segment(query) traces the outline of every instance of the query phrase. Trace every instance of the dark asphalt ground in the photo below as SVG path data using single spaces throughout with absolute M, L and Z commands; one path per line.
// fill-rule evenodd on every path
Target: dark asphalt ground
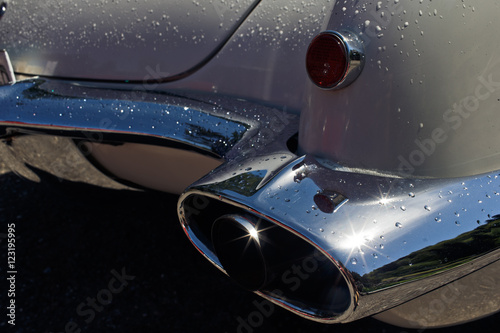
M 241 328 L 237 318 L 248 319 L 257 309 L 254 303 L 262 301 L 259 297 L 240 289 L 203 258 L 187 240 L 177 220 L 175 196 L 158 193 L 108 190 L 81 184 L 57 181 L 41 184 L 25 181 L 10 173 L 0 172 L 0 332 L 149 332 L 251 332 L 341 332 L 386 333 L 419 332 L 390 326 L 369 318 L 350 324 L 329 326 L 311 322 L 276 307 L 263 321 L 261 325 L 250 330 Z M 8 302 L 6 276 L 7 263 L 6 246 L 8 223 L 15 223 L 16 237 L 16 326 L 9 326 L 6 307 Z M 466 325 L 427 332 L 498 332 L 499 314 Z M 93 298 L 101 300 L 104 305 L 95 304 L 95 311 L 90 305 Z

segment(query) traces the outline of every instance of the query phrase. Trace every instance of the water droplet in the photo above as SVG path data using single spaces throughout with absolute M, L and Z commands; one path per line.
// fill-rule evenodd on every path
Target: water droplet
M 378 254 L 377 253 L 373 253 L 373 256 L 376 260 L 378 258 Z
M 324 229 L 322 228 L 318 229 L 321 231 L 319 232 L 324 232 Z
M 425 210 L 430 211 L 431 211 L 431 207 L 427 205 L 425 205 L 424 208 Z
M 408 195 L 410 196 L 408 197 L 415 198 L 415 194 L 412 192 L 411 191 Z
M 351 264 L 354 265 L 358 264 L 357 263 L 357 259 L 356 258 L 352 258 L 351 260 Z
M 384 244 L 380 244 L 380 249 L 384 249 Z
M 400 222 L 396 222 L 395 225 L 397 228 L 402 228 L 403 226 Z
M 442 222 L 442 219 L 438 217 L 437 218 L 436 216 L 435 221 L 439 223 Z
M 285 198 L 284 201 L 286 202 L 290 202 L 290 199 L 289 198 Z
M 406 207 L 405 206 L 401 206 L 400 208 L 402 211 L 406 211 Z

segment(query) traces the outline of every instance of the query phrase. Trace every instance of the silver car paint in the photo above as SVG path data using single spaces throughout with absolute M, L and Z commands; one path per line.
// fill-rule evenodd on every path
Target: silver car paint
M 477 174 L 500 169 L 500 148 L 498 144 L 500 119 L 497 114 L 500 107 L 500 66 L 498 55 L 500 40 L 488 37 L 500 28 L 498 19 L 499 1 L 390 1 L 372 2 L 338 2 L 328 26 L 330 30 L 351 30 L 364 40 L 366 63 L 363 72 L 355 82 L 345 89 L 337 91 L 325 91 L 311 87 L 302 115 L 300 138 L 302 151 L 327 157 L 347 167 L 382 171 L 403 176 L 440 177 L 453 177 Z
M 304 105 L 305 97 L 310 93 L 306 85 L 309 81 L 305 68 L 305 58 L 308 45 L 316 34 L 326 29 L 335 1 L 331 0 L 313 1 L 290 0 L 285 2 L 269 1 L 262 1 L 239 28 L 230 41 L 212 61 L 193 75 L 183 80 L 169 84 L 164 88 L 201 89 L 227 95 L 231 95 L 272 105 L 288 112 L 299 113 Z
M 469 175 L 498 169 L 498 150 L 492 143 L 497 140 L 495 114 L 500 78 L 495 60 L 499 42 L 487 37 L 493 31 L 498 31 L 495 14 L 500 2 L 422 1 L 401 2 L 389 0 L 376 2 L 327 1 L 308 4 L 301 1 L 288 1 L 285 7 L 265 1 L 255 9 L 229 42 L 214 59 L 196 73 L 180 81 L 154 86 L 157 90 L 177 88 L 210 91 L 228 95 L 234 95 L 275 105 L 294 112 L 302 111 L 300 140 L 302 152 L 325 156 L 341 164 L 360 169 L 378 170 L 405 176 L 444 177 Z M 367 63 L 363 72 L 356 82 L 342 91 L 321 91 L 308 82 L 303 64 L 307 44 L 316 33 L 326 29 L 337 30 L 348 29 L 358 34 L 365 42 Z M 304 29 L 295 29 L 294 24 L 307 19 Z
M 36 14 L 42 23 L 24 17 L 32 17 L 25 8 L 26 0 L 9 1 L 9 9 L 0 26 L 0 33 L 11 32 L 9 39 L 17 41 L 21 35 L 20 46 L 13 47 L 4 37 L 0 41 L 0 47 L 9 50 L 16 72 L 66 77 L 111 80 L 136 80 L 139 88 L 159 90 L 186 89 L 230 95 L 274 105 L 292 112 L 298 113 L 304 104 L 305 86 L 308 80 L 305 68 L 305 55 L 309 42 L 316 34 L 325 29 L 335 1 L 331 0 L 305 2 L 298 0 L 282 2 L 262 1 L 257 5 L 220 51 L 203 67 L 193 69 L 189 76 L 175 77 L 175 75 L 191 68 L 196 61 L 201 61 L 198 54 L 206 54 L 219 45 L 207 36 L 221 35 L 217 40 L 222 40 L 222 28 L 227 26 L 252 5 L 251 1 L 235 1 L 217 0 L 201 2 L 174 1 L 160 11 L 157 7 L 162 1 L 145 2 L 141 10 L 147 13 L 148 25 L 143 26 L 141 22 L 130 22 L 130 27 L 124 24 L 143 17 L 130 9 L 119 21 L 114 13 L 113 20 L 127 30 L 132 40 L 119 41 L 122 33 L 118 28 L 101 26 L 93 14 L 101 14 L 97 9 L 89 10 L 85 7 L 68 10 L 71 20 L 62 18 L 49 23 L 49 18 L 62 8 L 58 1 L 38 2 L 34 5 L 43 8 Z M 161 39 L 157 37 L 157 31 L 148 23 L 159 22 L 162 29 L 169 25 L 161 17 L 172 8 L 179 12 L 191 12 L 191 19 L 169 15 L 169 20 L 176 19 L 171 25 L 179 24 L 177 30 L 189 31 L 190 37 L 178 36 L 173 29 L 162 31 Z M 206 10 L 198 15 L 206 19 L 196 24 L 205 36 L 203 43 L 197 41 L 197 34 L 192 32 L 193 14 L 200 7 Z M 56 41 L 49 37 L 46 26 L 54 33 L 64 52 L 56 53 L 50 49 Z M 105 2 L 101 11 L 122 10 L 126 4 Z M 166 52 L 172 49 L 167 42 L 168 38 L 179 39 L 177 46 L 183 54 Z M 170 74 L 179 80 L 167 83 L 149 82 L 156 79 L 163 79 Z M 83 30 L 77 36 L 75 32 L 86 28 L 95 39 L 90 41 Z M 54 26 L 59 21 L 69 26 L 62 28 Z M 148 49 L 153 51 L 153 57 L 146 58 Z M 38 38 L 23 39 L 34 34 Z M 140 31 L 143 38 L 135 38 Z M 153 9 L 151 13 L 147 12 L 151 4 Z M 24 19 L 20 22 L 15 21 L 20 17 Z
M 0 48 L 6 47 L 11 55 L 16 72 L 20 73 L 82 79 L 80 78 L 111 80 L 172 80 L 188 75 L 209 60 L 225 42 L 258 1 L 254 0 L 227 1 L 223 0 L 203 1 L 192 1 L 172 0 L 166 5 L 164 1 L 156 0 L 152 1 L 140 0 L 132 2 L 123 0 L 107 1 L 65 1 L 53 0 L 45 1 L 11 0 L 8 5 L 9 9 L 0 26 Z

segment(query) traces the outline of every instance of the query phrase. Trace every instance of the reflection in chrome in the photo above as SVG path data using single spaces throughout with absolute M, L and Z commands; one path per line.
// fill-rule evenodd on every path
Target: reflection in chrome
M 12 65 L 8 53 L 4 50 L 0 50 L 0 86 L 4 85 L 13 84 L 15 83 L 15 77 Z M 1 17 L 1 11 L 0 13 L 0 19 Z
M 211 235 L 206 232 L 218 218 L 219 211 L 231 211 L 276 226 L 276 241 L 288 237 L 298 237 L 304 245 L 300 258 L 324 258 L 331 264 L 327 279 L 298 278 L 300 283 L 292 283 L 292 276 L 282 269 L 271 285 L 264 284 L 256 293 L 303 316 L 324 322 L 347 322 L 387 310 L 442 287 L 466 275 L 486 267 L 500 259 L 500 180 L 498 173 L 459 179 L 405 179 L 340 171 L 311 156 L 286 156 L 281 150 L 275 154 L 265 153 L 243 162 L 226 164 L 194 185 L 183 194 L 179 202 L 179 215 L 188 237 L 205 256 L 223 271 L 232 276 L 218 256 L 221 251 L 214 251 Z M 318 194 L 333 193 L 342 199 L 342 205 L 334 211 L 325 204 L 318 204 Z M 323 292 L 329 295 L 328 299 L 317 298 L 313 301 L 304 296 L 309 288 L 317 287 L 322 283 Z M 302 266 L 283 257 L 282 264 L 289 269 L 309 267 L 308 276 L 320 269 L 313 264 Z M 196 214 L 186 214 L 200 202 L 204 202 L 203 209 Z M 280 242 L 293 251 L 297 246 Z M 265 175 L 273 175 L 262 187 Z M 465 306 L 458 300 L 454 306 Z M 335 299 L 335 307 L 328 306 Z
M 224 108 L 219 107 L 220 103 L 197 96 L 179 97 L 175 95 L 113 89 L 95 89 L 74 83 L 45 80 L 30 80 L 0 87 L 0 132 L 6 148 L 20 134 L 53 134 L 92 141 L 94 137 L 102 141 L 139 142 L 161 145 L 181 145 L 224 160 L 223 164 L 190 187 L 179 199 L 178 211 L 182 226 L 191 241 L 207 259 L 242 285 L 269 300 L 307 318 L 327 323 L 346 322 L 390 310 L 401 318 L 409 318 L 404 306 L 434 293 L 466 276 L 486 275 L 500 258 L 500 178 L 498 172 L 472 177 L 441 179 L 404 179 L 370 173 L 353 172 L 308 155 L 298 157 L 291 149 L 290 139 L 297 131 L 299 119 L 273 109 L 252 107 L 249 103 L 223 100 Z M 498 305 L 479 309 L 478 317 L 497 311 Z M 466 308 L 467 297 L 453 301 L 453 307 Z M 451 320 L 440 322 L 438 318 L 431 326 L 454 324 Z M 494 292 L 483 297 L 497 297 Z
M 0 5 L 0 20 L 1 20 L 7 9 L 7 3 L 5 2 L 1 2 Z
M 160 145 L 184 147 L 197 150 L 201 153 L 220 157 L 225 155 L 236 142 L 246 133 L 250 126 L 246 123 L 228 117 L 224 109 L 215 105 L 173 95 L 140 91 L 120 90 L 91 88 L 72 82 L 38 79 L 33 79 L 2 87 L 0 91 L 0 100 L 2 104 L 0 123 L 0 135 L 14 135 L 18 133 L 54 133 L 99 143 L 105 140 L 119 142 L 156 143 Z
M 212 238 L 215 252 L 228 273 L 239 283 L 244 287 L 250 290 L 258 290 L 266 283 L 267 277 L 267 271 L 262 250 L 257 223 L 253 223 L 248 219 L 241 216 L 234 215 L 228 215 L 220 218 L 215 221 L 212 227 Z
M 167 167 L 171 172 L 161 170 L 162 164 L 157 160 L 151 163 L 152 176 L 159 175 L 162 180 L 176 178 L 183 186 L 174 185 L 177 193 L 210 170 L 207 166 L 241 158 L 244 151 L 247 158 L 252 154 L 253 147 L 275 142 L 278 135 L 286 135 L 287 139 L 295 135 L 298 127 L 298 117 L 273 108 L 257 105 L 240 99 L 185 92 L 156 92 L 145 90 L 144 86 L 128 84 L 100 84 L 35 78 L 0 87 L 0 141 L 8 151 L 12 151 L 11 163 L 13 170 L 35 181 L 38 177 L 25 168 L 19 167 L 25 164 L 36 167 L 40 164 L 35 160 L 38 153 L 31 146 L 20 144 L 20 137 L 27 134 L 31 136 L 46 135 L 76 139 L 77 144 L 83 151 L 83 155 L 95 158 L 104 169 L 111 167 L 109 159 L 123 151 L 130 159 L 131 146 L 146 145 L 163 149 L 162 157 L 167 149 L 173 157 L 172 165 L 182 165 L 196 161 L 187 168 L 195 170 L 189 174 L 199 174 L 191 179 L 183 168 Z M 43 170 L 58 177 L 67 174 L 64 169 L 71 169 L 71 162 L 55 169 L 45 165 Z M 124 173 L 122 180 L 151 188 L 151 179 L 139 180 Z M 96 149 L 100 145 L 117 149 Z M 279 126 L 283 129 L 277 132 L 272 126 Z M 187 153 L 179 156 L 179 151 Z M 91 151 L 83 150 L 90 146 Z

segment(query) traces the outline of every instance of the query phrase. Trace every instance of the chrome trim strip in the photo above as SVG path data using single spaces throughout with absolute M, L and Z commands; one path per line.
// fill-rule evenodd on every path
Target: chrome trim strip
M 217 157 L 223 157 L 247 134 L 252 132 L 252 128 L 256 123 L 237 115 L 228 115 L 228 110 L 218 105 L 237 105 L 234 100 L 230 104 L 220 100 L 202 102 L 193 98 L 187 98 L 161 93 L 155 93 L 143 91 L 100 89 L 82 86 L 77 83 L 40 79 L 32 79 L 12 85 L 0 87 L 0 136 L 10 136 L 22 133 L 42 133 L 83 139 L 93 142 L 101 143 L 105 141 L 147 143 L 184 148 Z
M 363 45 L 359 39 L 355 34 L 348 31 L 343 31 L 339 32 L 331 32 L 336 34 L 343 40 L 346 50 L 346 54 L 348 61 L 348 66 L 347 70 L 343 79 L 334 89 L 340 89 L 345 87 L 349 85 L 356 80 L 361 73 L 364 66 L 365 60 L 365 54 Z
M 247 102 L 243 100 L 209 94 L 181 93 L 155 92 L 137 89 L 136 85 L 124 84 L 111 86 L 102 84 L 91 86 L 87 83 L 44 79 L 29 79 L 15 84 L 0 87 L 0 139 L 13 153 L 11 157 L 17 157 L 19 164 L 12 160 L 13 171 L 37 179 L 24 165 L 36 166 L 28 145 L 17 145 L 22 134 L 45 135 L 78 139 L 80 147 L 86 147 L 83 143 L 116 145 L 124 143 L 153 145 L 159 148 L 166 147 L 175 151 L 184 150 L 198 161 L 207 161 L 207 157 L 216 159 L 219 163 L 251 156 L 262 146 L 276 141 L 285 142 L 298 132 L 299 117 L 273 108 Z M 179 194 L 183 189 L 216 166 L 211 163 L 196 166 L 197 176 L 175 191 Z M 173 177 L 186 171 L 174 169 L 167 177 Z M 59 178 L 60 170 L 47 170 Z M 93 153 L 83 151 L 85 157 Z M 135 182 L 123 176 L 124 181 Z M 282 141 L 275 138 L 286 136 Z M 185 159 L 187 154 L 181 154 Z M 187 161 L 181 159 L 181 164 Z

